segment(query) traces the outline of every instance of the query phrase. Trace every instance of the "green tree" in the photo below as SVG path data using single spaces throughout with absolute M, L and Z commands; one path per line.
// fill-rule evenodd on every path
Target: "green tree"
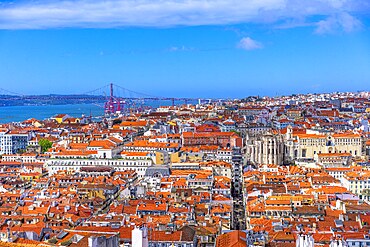
M 233 129 L 234 130 L 229 131 L 232 132 L 233 132 L 240 136 L 241 136 L 241 132 L 237 131 Z
M 41 152 L 43 153 L 47 151 L 48 149 L 52 147 L 52 142 L 46 139 L 40 139 L 38 143 L 39 144 L 41 148 Z

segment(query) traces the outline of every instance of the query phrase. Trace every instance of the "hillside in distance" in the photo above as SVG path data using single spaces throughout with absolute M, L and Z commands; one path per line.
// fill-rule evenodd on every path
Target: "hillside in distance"
M 75 104 L 81 104 L 102 103 L 108 98 L 104 96 L 84 95 L 67 95 L 51 94 L 49 95 L 38 95 L 22 96 L 4 95 L 0 95 L 0 106 L 14 106 L 37 105 L 54 105 Z

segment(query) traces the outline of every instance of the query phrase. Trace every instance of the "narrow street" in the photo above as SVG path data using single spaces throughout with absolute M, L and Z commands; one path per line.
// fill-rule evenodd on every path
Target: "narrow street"
M 233 207 L 231 227 L 232 230 L 244 230 L 246 226 L 245 219 L 245 209 L 243 201 L 243 181 L 242 177 L 243 161 L 243 157 L 240 149 L 234 148 L 233 153 L 232 161 L 233 167 L 232 192 L 233 202 Z

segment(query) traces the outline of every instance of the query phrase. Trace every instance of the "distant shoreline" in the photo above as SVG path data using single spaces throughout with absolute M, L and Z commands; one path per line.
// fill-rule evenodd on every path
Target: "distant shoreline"
M 0 105 L 0 107 L 15 107 L 19 106 L 24 107 L 31 106 L 53 106 L 70 105 L 92 105 L 97 104 L 101 104 L 105 103 L 101 101 L 99 102 L 85 102 L 63 103 L 58 103 L 40 104 L 14 104 L 4 105 Z

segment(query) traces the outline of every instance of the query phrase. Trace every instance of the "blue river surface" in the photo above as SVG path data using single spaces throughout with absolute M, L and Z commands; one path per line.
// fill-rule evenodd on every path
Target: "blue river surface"
M 93 116 L 100 116 L 104 115 L 104 109 L 98 105 L 90 104 L 70 104 L 66 105 L 43 105 L 21 106 L 0 106 L 0 123 L 4 123 L 15 122 L 23 121 L 30 118 L 35 118 L 41 120 L 49 118 L 57 114 L 63 113 L 69 115 L 73 117 L 80 117 L 84 114 L 86 116 L 92 115 Z
M 34 118 L 40 120 L 44 120 L 48 118 L 52 117 L 57 114 L 67 114 L 73 117 L 81 117 L 82 115 L 89 116 L 91 112 L 91 117 L 100 117 L 104 115 L 104 104 L 100 103 L 101 104 L 76 104 L 54 105 L 38 105 L 16 106 L 0 106 L 0 123 L 20 122 L 26 120 L 30 118 Z M 167 106 L 172 105 L 172 102 L 167 100 L 161 101 L 149 100 L 144 101 L 139 101 L 135 103 L 135 107 L 147 107 L 156 108 L 160 106 Z M 197 104 L 198 102 L 194 100 L 186 102 L 192 104 Z M 177 105 L 184 104 L 181 100 L 174 103 Z

